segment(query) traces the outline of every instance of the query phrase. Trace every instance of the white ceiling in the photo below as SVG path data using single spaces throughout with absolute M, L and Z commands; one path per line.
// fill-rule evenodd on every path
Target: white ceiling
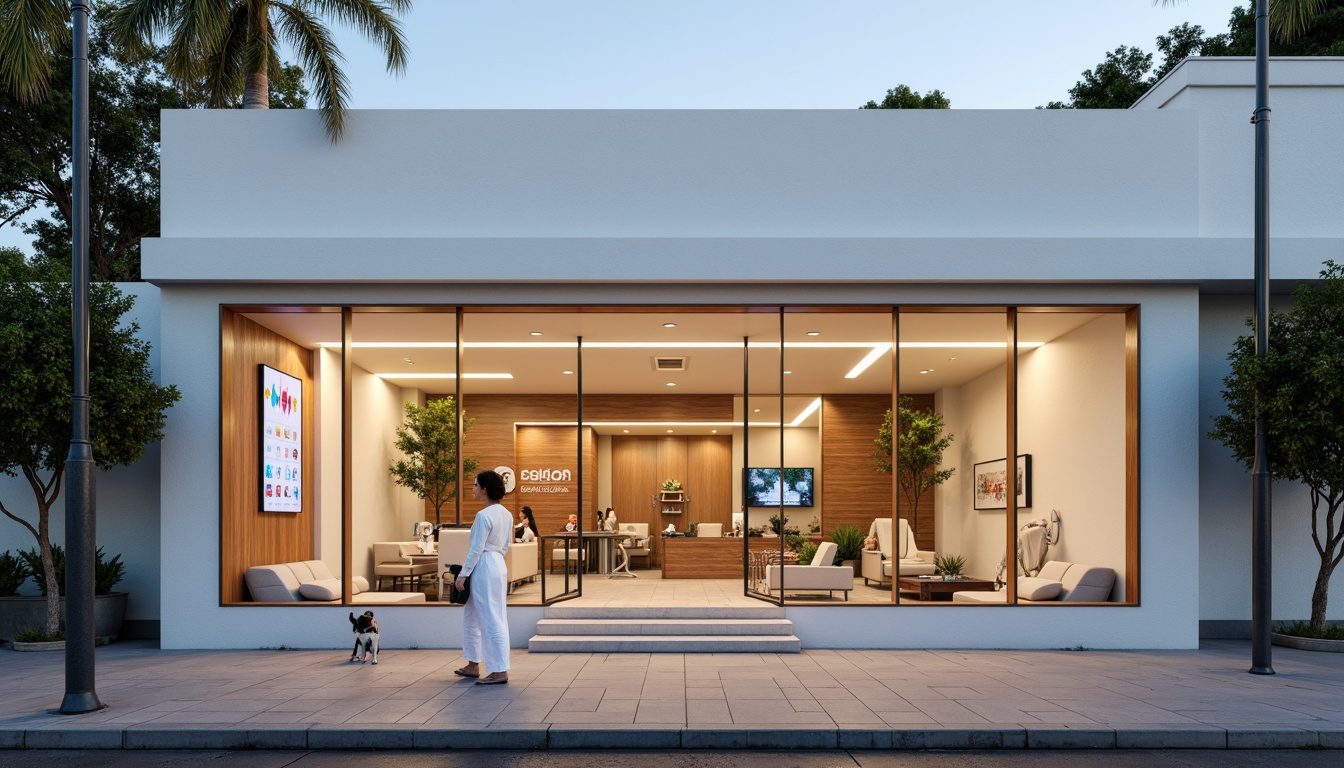
M 463 321 L 463 394 L 572 394 L 577 390 L 580 365 L 578 340 L 582 337 L 582 387 L 585 394 L 622 394 L 654 397 L 664 394 L 739 394 L 743 391 L 744 337 L 748 345 L 747 385 L 754 408 L 770 409 L 770 420 L 778 423 L 781 317 L 776 311 L 699 311 L 675 308 L 634 312 L 569 307 L 558 311 L 466 312 Z M 790 312 L 783 315 L 783 383 L 788 421 L 819 394 L 875 394 L 892 391 L 890 349 L 853 380 L 845 376 L 875 348 L 890 344 L 892 320 L 889 312 Z M 1002 312 L 904 312 L 900 316 L 900 373 L 902 391 L 925 393 L 969 381 L 1005 363 L 1006 321 Z M 396 384 L 440 395 L 455 392 L 455 315 L 449 307 L 445 312 L 381 310 L 355 312 L 352 322 L 353 364 Z M 340 344 L 339 312 L 253 312 L 246 316 L 307 348 Z M 1019 343 L 1046 343 L 1098 317 L 1094 312 L 1020 313 Z M 655 357 L 685 357 L 685 371 L 659 371 L 652 364 Z M 470 378 L 482 374 L 508 374 L 512 378 Z

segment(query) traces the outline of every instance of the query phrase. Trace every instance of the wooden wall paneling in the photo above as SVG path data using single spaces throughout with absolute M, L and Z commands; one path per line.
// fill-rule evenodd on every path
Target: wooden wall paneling
M 532 508 L 539 530 L 544 533 L 557 531 L 563 528 L 570 514 L 576 514 L 580 479 L 574 428 L 565 426 L 534 426 L 520 425 L 516 431 L 517 478 L 516 503 L 509 508 L 515 512 L 525 504 Z M 584 529 L 593 531 L 595 524 L 596 465 L 594 456 L 592 429 L 585 429 L 584 448 L 583 496 L 586 509 L 582 510 Z M 524 479 L 523 470 L 567 470 L 571 471 L 569 479 Z
M 1125 349 L 1125 379 L 1126 501 L 1126 555 L 1125 604 L 1139 605 L 1140 569 L 1140 551 L 1139 547 L 1140 519 L 1139 491 L 1140 487 L 1139 421 L 1140 405 L 1139 370 L 1140 355 L 1139 342 L 1139 308 L 1133 307 L 1126 312 Z
M 246 567 L 313 559 L 314 533 L 318 511 L 314 504 L 312 447 L 316 425 L 313 417 L 312 400 L 316 395 L 313 377 L 314 353 L 235 312 L 225 309 L 221 311 L 220 572 L 220 601 L 227 604 L 248 600 L 242 577 Z M 304 423 L 302 473 L 305 478 L 302 513 L 261 513 L 258 492 L 260 481 L 259 440 L 260 364 L 266 364 L 302 380 Z
M 731 530 L 733 460 L 731 436 L 687 436 L 687 469 L 684 483 L 691 501 L 686 507 L 687 524 L 705 522 L 722 523 L 726 532 Z
M 872 458 L 878 429 L 892 401 L 888 395 L 828 395 L 823 397 L 822 470 L 821 520 L 824 534 L 840 524 L 856 525 L 866 533 L 875 517 L 889 517 L 892 509 L 892 477 L 877 471 Z M 934 493 L 926 493 L 921 500 L 917 514 L 918 528 L 917 543 L 921 550 L 935 550 L 936 530 Z M 909 394 L 914 408 L 933 408 L 933 394 Z
M 584 418 L 586 422 L 619 421 L 733 421 L 733 395 L 660 395 L 652 397 L 634 397 L 626 395 L 586 395 L 584 399 Z
M 866 532 L 876 517 L 890 517 L 892 510 L 891 477 L 876 470 L 872 457 L 875 447 L 874 442 L 885 412 L 890 408 L 891 398 L 887 395 L 824 395 L 823 399 L 821 467 L 823 494 L 820 500 L 821 522 L 824 534 L 840 524 L 856 525 Z
M 638 436 L 613 436 L 611 443 L 612 503 L 619 521 L 635 523 L 646 523 L 650 526 L 652 558 L 650 564 L 656 564 L 661 550 L 661 541 L 656 533 L 666 526 L 653 499 L 662 481 L 658 475 L 658 438 Z
M 465 391 L 462 406 L 464 417 L 475 421 L 467 428 L 463 441 L 463 456 L 478 460 L 478 470 L 504 466 L 519 469 L 515 448 L 515 424 L 520 422 L 571 421 L 576 420 L 577 400 L 575 396 L 551 395 L 529 396 L 497 395 L 474 395 Z M 461 523 L 469 524 L 475 519 L 476 503 L 469 492 L 471 478 L 463 478 L 463 488 L 469 491 L 444 506 L 444 522 L 451 523 L 456 520 L 456 502 L 461 501 Z M 516 491 L 503 501 L 504 505 L 515 512 L 530 501 L 519 501 Z M 427 400 L 441 399 L 447 395 L 428 395 Z M 573 453 L 573 427 L 570 431 L 571 457 Z

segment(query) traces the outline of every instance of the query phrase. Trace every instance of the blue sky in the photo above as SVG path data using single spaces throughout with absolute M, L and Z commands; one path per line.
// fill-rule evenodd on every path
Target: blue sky
M 1143 0 L 659 0 L 417 0 L 404 25 L 410 49 L 410 69 L 403 78 L 390 78 L 377 51 L 354 32 L 334 26 L 352 86 L 352 108 L 457 109 L 489 108 L 758 109 L 852 109 L 903 82 L 919 92 L 942 89 L 956 109 L 1026 109 L 1064 98 L 1079 76 L 1119 45 L 1134 45 L 1154 53 L 1156 36 L 1185 21 L 1222 33 L 1236 0 L 1191 0 L 1168 7 Z M 0 244 L 28 249 L 29 238 L 14 227 L 2 227 Z
M 1135 45 L 1154 52 L 1156 36 L 1185 20 L 1222 33 L 1236 0 L 1191 0 L 1168 7 L 1145 0 L 681 0 L 418 0 L 405 23 L 411 54 L 410 72 L 402 80 L 389 80 L 375 50 L 351 31 L 337 34 L 353 87 L 353 106 L 360 108 L 793 108 L 853 108 L 903 82 L 919 92 L 940 88 L 958 109 L 1030 108 L 1064 98 L 1081 73 L 1119 45 Z

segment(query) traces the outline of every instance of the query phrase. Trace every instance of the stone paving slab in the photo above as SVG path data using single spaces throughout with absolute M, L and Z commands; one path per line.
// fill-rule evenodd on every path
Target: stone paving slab
M 624 749 L 933 750 L 1344 749 L 1344 667 L 1337 656 L 1278 648 L 1274 676 L 1247 675 L 1248 643 L 1216 640 L 1195 651 L 1014 651 L 826 650 L 789 654 L 513 654 L 509 686 L 479 687 L 450 673 L 462 661 L 457 651 L 383 649 L 380 666 L 347 664 L 345 650 L 163 651 L 143 642 L 115 644 L 97 649 L 98 695 L 107 708 L 76 717 L 53 714 L 63 695 L 63 654 L 13 654 L 0 663 L 0 687 L 20 694 L 0 700 L 0 749 Z

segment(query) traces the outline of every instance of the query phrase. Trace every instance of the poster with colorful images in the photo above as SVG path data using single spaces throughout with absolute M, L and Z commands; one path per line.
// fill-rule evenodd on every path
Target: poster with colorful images
M 302 380 L 261 364 L 260 371 L 261 404 L 259 409 L 261 429 L 261 509 L 265 512 L 301 512 L 303 482 L 301 454 L 303 449 Z

